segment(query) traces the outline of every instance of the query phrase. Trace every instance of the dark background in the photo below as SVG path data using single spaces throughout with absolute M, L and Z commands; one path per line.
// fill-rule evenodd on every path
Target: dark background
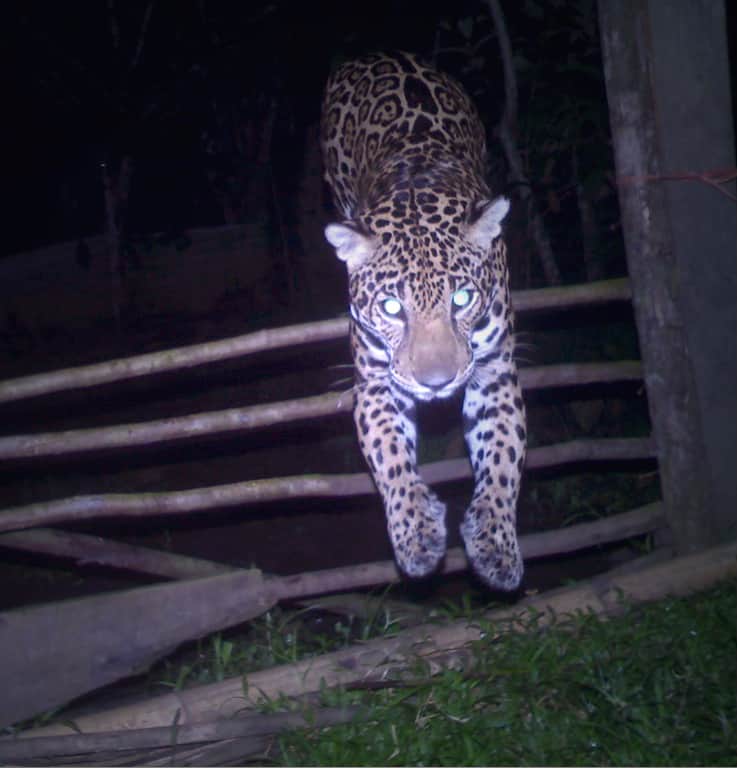
M 105 162 L 115 174 L 121 155 L 131 156 L 134 164 L 128 221 L 129 235 L 222 223 L 224 218 L 217 187 L 243 171 L 245 153 L 234 148 L 234 121 L 253 123 L 257 134 L 273 116 L 273 136 L 267 154 L 280 199 L 292 222 L 294 190 L 318 118 L 322 86 L 332 65 L 344 58 L 375 50 L 407 49 L 422 54 L 462 80 L 476 100 L 490 129 L 504 104 L 498 47 L 486 6 L 478 2 L 312 2 L 90 2 L 9 4 L 3 31 L 10 56 L 10 94 L 5 121 L 10 133 L 3 162 L 10 202 L 1 252 L 9 253 L 104 231 L 104 210 L 100 165 Z M 544 205 L 558 175 L 566 176 L 566 147 L 576 144 L 597 157 L 600 175 L 607 164 L 605 95 L 600 67 L 594 3 L 525 2 L 504 4 L 519 77 L 522 140 L 540 141 L 539 148 L 524 147 L 531 163 L 540 164 L 534 179 Z
M 331 66 L 343 58 L 375 50 L 405 49 L 421 53 L 463 80 L 492 127 L 504 103 L 499 52 L 486 4 L 473 0 L 455 2 L 399 0 L 349 3 L 325 0 L 312 2 L 144 1 L 74 0 L 70 2 L 6 3 L 2 34 L 7 55 L 3 165 L 7 196 L 1 255 L 103 231 L 104 215 L 99 166 L 102 161 L 114 165 L 124 153 L 133 156 L 135 167 L 129 219 L 130 233 L 174 230 L 223 222 L 223 213 L 207 176 L 215 169 L 225 174 L 235 162 L 221 127 L 235 111 L 245 111 L 257 124 L 267 102 L 275 102 L 274 140 L 269 155 L 281 195 L 287 199 L 303 164 L 307 129 L 318 120 L 321 90 Z M 560 165 L 567 146 L 587 144 L 601 166 L 606 154 L 593 141 L 608 133 L 594 2 L 503 2 L 519 80 L 521 137 L 555 143 Z M 551 160 L 551 146 L 527 146 L 536 193 L 543 195 L 561 169 L 534 166 L 535 154 Z M 727 3 L 731 41 L 737 37 L 732 3 Z

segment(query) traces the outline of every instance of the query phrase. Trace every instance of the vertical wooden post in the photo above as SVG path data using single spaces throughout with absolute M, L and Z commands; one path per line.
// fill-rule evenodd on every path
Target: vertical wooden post
M 681 283 L 688 286 L 679 297 L 697 387 L 712 499 L 712 511 L 718 541 L 737 536 L 737 340 L 737 222 L 737 183 L 721 184 L 719 188 L 694 180 L 663 183 L 670 215 L 673 244 Z M 737 165 L 731 93 L 728 41 L 730 31 L 725 0 L 648 0 L 654 91 L 656 95 L 658 142 L 662 168 L 670 172 L 729 175 Z
M 663 183 L 652 180 L 662 172 L 657 130 L 648 4 L 639 0 L 599 0 L 598 5 L 604 68 L 615 157 L 622 223 L 653 431 L 657 447 L 663 496 L 678 552 L 687 552 L 708 546 L 716 538 L 712 515 L 709 475 L 694 372 L 681 310 L 680 293 L 689 287 L 681 283 Z

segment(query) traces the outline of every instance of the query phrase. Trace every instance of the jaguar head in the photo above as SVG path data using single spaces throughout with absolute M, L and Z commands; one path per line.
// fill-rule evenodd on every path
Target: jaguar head
M 475 207 L 478 213 L 473 223 L 445 228 L 417 223 L 407 227 L 396 226 L 384 229 L 373 225 L 371 233 L 355 222 L 331 223 L 326 229 L 326 237 L 348 268 L 351 299 L 351 312 L 377 358 L 389 359 L 390 376 L 397 385 L 420 400 L 448 397 L 466 383 L 474 367 L 473 328 L 488 315 L 495 284 L 490 254 L 492 242 L 501 234 L 501 222 L 509 210 L 508 199 L 500 198 Z

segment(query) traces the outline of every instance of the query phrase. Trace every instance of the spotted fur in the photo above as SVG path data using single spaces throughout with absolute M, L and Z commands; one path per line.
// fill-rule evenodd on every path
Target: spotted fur
M 445 398 L 465 386 L 463 409 L 464 430 L 474 474 L 476 488 L 460 529 L 468 557 L 479 576 L 492 587 L 508 590 L 517 588 L 524 572 L 516 534 L 516 504 L 526 447 L 525 412 L 514 359 L 513 319 L 501 222 L 510 207 L 506 198 L 493 199 L 484 178 L 486 158 L 485 131 L 474 105 L 458 83 L 406 54 L 376 55 L 341 65 L 328 81 L 323 106 L 321 139 L 326 177 L 344 221 L 328 225 L 325 236 L 348 267 L 352 350 L 355 366 L 355 421 L 360 445 L 384 502 L 390 537 L 398 564 L 411 577 L 421 577 L 436 569 L 446 550 L 445 506 L 418 475 L 413 401 Z

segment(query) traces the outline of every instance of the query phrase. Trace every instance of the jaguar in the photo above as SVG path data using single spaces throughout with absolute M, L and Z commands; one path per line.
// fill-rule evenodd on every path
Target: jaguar
M 493 589 L 516 590 L 524 572 L 516 530 L 516 507 L 526 450 L 526 417 L 514 354 L 515 344 L 506 252 L 500 225 L 510 209 L 508 198 L 492 195 L 485 179 L 487 157 L 485 129 L 473 102 L 458 82 L 408 53 L 376 54 L 341 64 L 328 79 L 322 106 L 320 137 L 325 175 L 341 220 L 326 226 L 325 236 L 347 268 L 350 302 L 350 341 L 355 371 L 354 418 L 359 444 L 384 504 L 389 535 L 399 568 L 411 578 L 427 576 L 438 568 L 447 550 L 446 506 L 420 477 L 417 461 L 416 402 L 449 397 L 463 388 L 463 428 L 474 476 L 474 491 L 460 528 L 469 562 L 482 581 Z

